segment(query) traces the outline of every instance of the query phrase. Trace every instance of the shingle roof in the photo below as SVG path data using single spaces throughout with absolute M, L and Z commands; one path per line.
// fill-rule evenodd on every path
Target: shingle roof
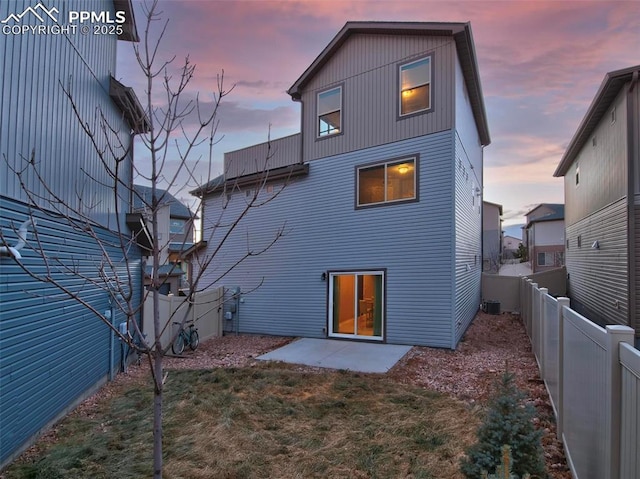
M 166 205 L 170 205 L 170 217 L 188 219 L 196 217 L 191 212 L 188 207 L 178 200 L 175 197 L 165 190 L 157 188 L 155 193 L 162 198 L 161 204 Z M 139 210 L 144 208 L 146 202 L 151 203 L 152 188 L 147 186 L 139 185 L 134 185 L 134 209 Z
M 525 215 L 527 216 L 536 209 L 542 206 L 544 206 L 552 210 L 552 212 L 540 217 L 535 218 L 530 220 L 524 228 L 527 228 L 533 223 L 549 221 L 553 221 L 564 220 L 564 216 L 565 204 L 556 204 L 542 203 L 531 210 Z

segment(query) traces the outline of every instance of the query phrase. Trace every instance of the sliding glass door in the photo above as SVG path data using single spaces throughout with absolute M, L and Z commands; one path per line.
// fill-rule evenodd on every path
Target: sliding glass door
M 337 272 L 329 273 L 329 335 L 335 337 L 349 337 L 382 340 L 384 327 L 384 271 L 364 271 L 362 272 Z

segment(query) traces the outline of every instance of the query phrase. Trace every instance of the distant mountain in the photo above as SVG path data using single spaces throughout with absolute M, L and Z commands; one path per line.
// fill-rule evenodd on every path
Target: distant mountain
M 522 227 L 526 226 L 524 224 L 519 224 L 515 225 L 503 226 L 504 235 L 507 236 L 511 236 L 520 239 L 522 239 Z

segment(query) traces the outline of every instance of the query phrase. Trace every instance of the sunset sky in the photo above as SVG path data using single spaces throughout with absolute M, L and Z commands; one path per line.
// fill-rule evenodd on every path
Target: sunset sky
M 540 202 L 563 202 L 563 182 L 552 175 L 566 147 L 593 98 L 606 72 L 640 64 L 640 1 L 522 1 L 518 0 L 445 2 L 431 1 L 248 1 L 162 0 L 161 9 L 169 24 L 159 55 L 163 61 L 176 56 L 176 66 L 188 54 L 197 68 L 187 95 L 209 100 L 216 87 L 216 75 L 224 69 L 226 87 L 236 84 L 220 110 L 219 142 L 214 149 L 214 173 L 222 173 L 222 153 L 266 141 L 270 124 L 272 139 L 300 132 L 300 109 L 285 93 L 348 20 L 388 21 L 471 22 L 492 142 L 484 151 L 484 200 L 504 205 L 504 225 L 524 222 L 523 214 Z M 128 42 L 119 42 L 117 77 L 144 98 L 145 85 Z M 144 34 L 145 20 L 141 2 L 133 0 L 139 34 Z M 144 161 L 144 151 L 139 147 L 135 154 Z M 196 154 L 208 155 L 208 148 L 202 147 Z M 178 197 L 187 198 L 187 192 L 179 192 Z

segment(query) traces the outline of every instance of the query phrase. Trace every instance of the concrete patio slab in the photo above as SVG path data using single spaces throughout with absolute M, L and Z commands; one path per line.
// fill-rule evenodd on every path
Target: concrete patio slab
M 410 350 L 411 346 L 368 343 L 352 341 L 306 338 L 301 338 L 275 350 L 258 357 L 259 360 L 272 360 L 318 367 L 340 369 L 368 373 L 385 373 L 390 369 Z

